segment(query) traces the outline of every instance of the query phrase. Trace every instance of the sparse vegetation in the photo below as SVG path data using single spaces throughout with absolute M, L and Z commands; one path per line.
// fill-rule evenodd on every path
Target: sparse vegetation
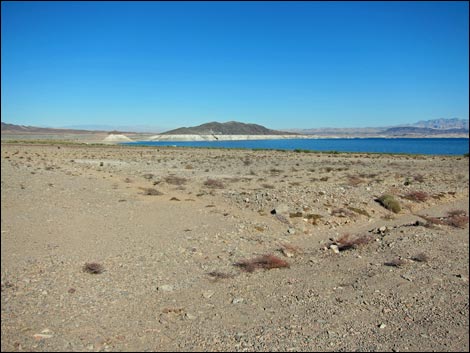
M 344 235 L 334 241 L 334 244 L 338 246 L 338 250 L 341 251 L 352 249 L 354 249 L 360 246 L 367 244 L 371 242 L 373 238 L 372 237 L 367 235 L 357 236 L 352 236 L 349 234 L 344 234 Z
M 166 183 L 174 185 L 183 185 L 189 180 L 183 177 L 179 177 L 174 175 L 170 175 L 164 178 L 164 179 Z
M 401 267 L 406 264 L 406 262 L 405 260 L 400 258 L 397 258 L 385 263 L 386 266 L 397 267 Z
M 204 186 L 205 186 L 209 188 L 216 189 L 221 189 L 225 188 L 225 186 L 222 181 L 215 179 L 209 179 L 204 182 Z
M 248 272 L 252 272 L 257 269 L 266 269 L 283 268 L 287 268 L 291 266 L 285 261 L 271 254 L 266 254 L 268 255 L 263 255 L 252 259 L 246 260 L 241 261 L 234 264 L 234 266 L 240 267 L 244 271 Z
M 352 186 L 356 186 L 361 185 L 359 184 L 366 182 L 363 179 L 357 176 L 351 175 L 349 175 L 347 176 L 348 180 L 348 185 Z
M 389 194 L 385 194 L 380 197 L 377 200 L 383 207 L 395 213 L 399 213 L 401 209 L 399 202 L 391 195 Z
M 85 263 L 85 265 L 83 267 L 83 271 L 92 274 L 100 274 L 104 271 L 104 267 L 101 264 L 94 262 L 90 263 Z
M 430 195 L 425 192 L 419 191 L 412 191 L 403 196 L 403 198 L 407 198 L 406 199 L 418 202 L 424 202 L 429 199 Z
M 346 217 L 352 218 L 356 216 L 355 213 L 347 209 L 343 208 L 336 208 L 338 209 L 334 209 L 331 213 L 333 216 L 345 218 Z
M 365 216 L 368 217 L 370 217 L 370 214 L 366 211 L 362 209 L 357 208 L 349 206 L 347 208 L 352 211 Z
M 139 189 L 143 190 L 143 194 L 145 195 L 152 196 L 158 196 L 163 195 L 163 193 L 153 188 L 144 188 L 142 187 Z
M 215 280 L 231 278 L 235 277 L 234 276 L 233 274 L 221 272 L 219 271 L 212 271 L 207 274 Z
M 428 223 L 426 225 L 427 227 L 431 227 L 434 225 L 445 225 L 450 226 L 456 228 L 464 228 L 469 222 L 469 218 L 465 211 L 461 210 L 455 210 L 448 212 L 446 217 L 442 217 L 420 216 L 420 217 L 425 219 Z
M 424 253 L 420 253 L 410 258 L 414 261 L 419 262 L 428 262 L 429 260 L 429 256 Z

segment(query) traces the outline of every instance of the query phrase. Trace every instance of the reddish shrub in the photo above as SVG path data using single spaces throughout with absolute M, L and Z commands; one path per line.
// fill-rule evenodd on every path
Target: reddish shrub
M 268 255 L 264 255 L 254 258 L 255 259 L 244 260 L 234 264 L 234 265 L 239 267 L 243 270 L 247 272 L 252 272 L 256 269 L 262 268 L 264 269 L 283 268 L 287 268 L 291 266 L 285 261 L 271 254 L 266 254 Z

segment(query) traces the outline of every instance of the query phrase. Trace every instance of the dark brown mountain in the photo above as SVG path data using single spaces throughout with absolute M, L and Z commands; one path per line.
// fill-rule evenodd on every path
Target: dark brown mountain
M 183 127 L 165 132 L 162 134 L 172 134 L 183 135 L 187 134 L 210 135 L 296 135 L 295 133 L 272 130 L 260 125 L 254 124 L 247 124 L 234 121 L 224 123 L 212 122 L 193 127 Z

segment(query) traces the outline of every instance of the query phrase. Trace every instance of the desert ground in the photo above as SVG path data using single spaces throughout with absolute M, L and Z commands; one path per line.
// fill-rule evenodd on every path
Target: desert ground
M 274 151 L 138 147 L 107 145 L 1 143 L 1 351 L 448 351 L 469 351 L 469 158 L 462 156 L 424 156 L 340 153 L 305 153 Z

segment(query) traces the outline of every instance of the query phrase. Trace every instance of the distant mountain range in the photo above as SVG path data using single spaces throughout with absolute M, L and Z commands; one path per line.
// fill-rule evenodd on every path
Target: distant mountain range
M 33 134 L 82 134 L 105 133 L 114 133 L 118 134 L 129 133 L 134 133 L 132 132 L 124 132 L 113 130 L 113 131 L 102 129 L 104 130 L 87 130 L 83 129 L 63 128 L 49 128 L 29 126 L 11 124 L 7 123 L 1 122 L 1 134 L 24 134 L 28 135 Z
M 456 118 L 448 119 L 440 118 L 442 119 L 437 119 L 424 121 L 420 121 L 414 124 L 409 126 L 424 128 L 441 129 L 464 129 L 469 130 L 469 119 L 460 119 Z
M 216 122 L 212 122 L 193 127 L 184 127 L 172 130 L 162 133 L 162 135 L 294 135 L 298 134 L 307 135 L 314 135 L 322 137 L 401 137 L 447 136 L 452 137 L 468 137 L 469 133 L 469 119 L 440 119 L 421 121 L 413 124 L 396 126 L 365 128 L 327 128 L 305 129 L 290 129 L 286 131 L 273 130 L 257 124 L 249 124 L 233 121 L 222 123 Z M 89 134 L 98 133 L 121 134 L 133 134 L 137 132 L 124 132 L 120 131 L 100 130 L 64 129 L 35 127 L 18 125 L 1 122 L 1 134 Z
M 77 134 L 84 133 L 89 133 L 106 132 L 102 131 L 94 130 L 95 131 L 76 129 L 65 129 L 51 128 L 47 128 L 28 126 L 18 125 L 1 122 L 1 133 L 20 134 L 39 134 L 46 133 L 50 134 L 57 133 L 55 134 L 66 133 L 72 133 Z
M 439 119 L 422 121 L 412 124 L 395 126 L 381 127 L 349 128 L 324 128 L 302 129 L 290 129 L 289 131 L 308 135 L 331 136 L 357 137 L 380 136 L 388 136 L 393 137 L 404 136 L 408 137 L 413 136 L 446 135 L 469 135 L 469 119 L 461 119 L 453 118 L 451 119 Z

